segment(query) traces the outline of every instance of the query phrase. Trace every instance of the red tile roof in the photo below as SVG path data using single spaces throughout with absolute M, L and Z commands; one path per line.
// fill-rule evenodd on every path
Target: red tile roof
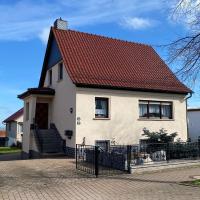
M 7 136 L 6 131 L 0 130 L 0 138 L 5 137 Z
M 162 92 L 183 93 L 191 92 L 192 91 L 180 82 L 168 67 L 151 46 L 137 43 L 124 41 L 96 35 L 70 30 L 61 30 L 53 28 L 51 30 L 57 42 L 59 48 L 67 71 L 73 83 L 79 86 L 98 87 L 113 88 L 133 90 L 156 91 Z
M 16 112 L 3 121 L 5 123 L 12 121 L 14 121 L 18 118 L 23 115 L 23 108 L 22 108 Z

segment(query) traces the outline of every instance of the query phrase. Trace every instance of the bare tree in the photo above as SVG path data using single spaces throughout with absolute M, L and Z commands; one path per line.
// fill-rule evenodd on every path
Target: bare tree
M 187 27 L 188 31 L 187 30 L 187 35 L 175 41 L 168 45 L 169 55 L 169 63 L 171 63 L 175 61 L 181 65 L 179 66 L 182 66 L 177 69 L 177 74 L 182 80 L 187 81 L 190 83 L 194 83 L 197 79 L 199 75 L 200 71 L 200 0 L 177 0 L 176 3 L 173 8 L 172 18 L 177 21 L 181 21 L 185 23 Z

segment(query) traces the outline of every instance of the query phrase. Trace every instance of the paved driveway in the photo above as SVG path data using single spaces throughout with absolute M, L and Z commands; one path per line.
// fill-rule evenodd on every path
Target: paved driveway
M 178 183 L 181 181 L 191 180 L 190 176 L 196 175 L 200 175 L 200 167 L 197 167 L 167 171 L 163 172 L 151 173 L 140 175 L 124 175 L 109 177 L 101 177 L 97 179 L 93 178 L 81 173 L 77 173 L 74 168 L 74 161 L 69 159 L 62 159 L 25 160 L 7 161 L 0 161 L 0 199 L 9 200 L 23 200 L 27 199 L 34 200 L 57 200 L 69 199 L 82 200 L 87 199 L 118 200 L 122 199 L 147 200 L 151 199 L 154 200 L 160 199 L 165 200 L 176 199 L 180 200 L 185 199 L 200 199 L 200 188 L 181 185 Z

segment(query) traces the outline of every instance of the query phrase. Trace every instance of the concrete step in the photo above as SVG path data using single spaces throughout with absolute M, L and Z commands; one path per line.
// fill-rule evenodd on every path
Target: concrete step
M 56 152 L 63 151 L 63 147 L 61 145 L 55 144 L 44 144 L 42 145 L 43 153 L 45 151 Z
M 38 136 L 40 140 L 42 149 L 42 154 L 45 153 L 63 153 L 63 141 L 61 137 L 58 132 L 54 129 L 42 129 L 38 130 Z
M 39 137 L 43 139 L 49 139 L 60 140 L 61 142 L 62 138 L 61 138 L 56 135 L 52 135 L 50 134 L 45 136 L 40 135 Z
M 41 153 L 40 157 L 43 158 L 59 158 L 57 157 L 63 158 L 61 157 L 66 157 L 66 155 L 64 153 L 60 152 L 56 153 Z
M 58 133 L 53 129 L 44 130 L 42 129 L 43 130 L 38 130 L 38 136 L 43 139 L 48 138 L 56 139 L 60 139 L 61 140 L 62 139 Z

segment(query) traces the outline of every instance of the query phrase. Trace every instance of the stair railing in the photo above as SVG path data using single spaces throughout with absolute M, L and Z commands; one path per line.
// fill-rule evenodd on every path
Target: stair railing
M 34 134 L 33 135 L 35 139 L 36 144 L 39 152 L 42 152 L 43 151 L 42 146 L 42 142 L 40 137 L 39 136 L 39 132 L 37 124 L 34 122 L 35 123 L 31 124 L 31 130 L 32 130 Z
M 50 129 L 54 129 L 57 135 L 60 139 L 62 143 L 63 151 L 64 153 L 66 149 L 66 140 L 62 138 L 62 137 L 55 124 L 54 123 L 50 123 Z

